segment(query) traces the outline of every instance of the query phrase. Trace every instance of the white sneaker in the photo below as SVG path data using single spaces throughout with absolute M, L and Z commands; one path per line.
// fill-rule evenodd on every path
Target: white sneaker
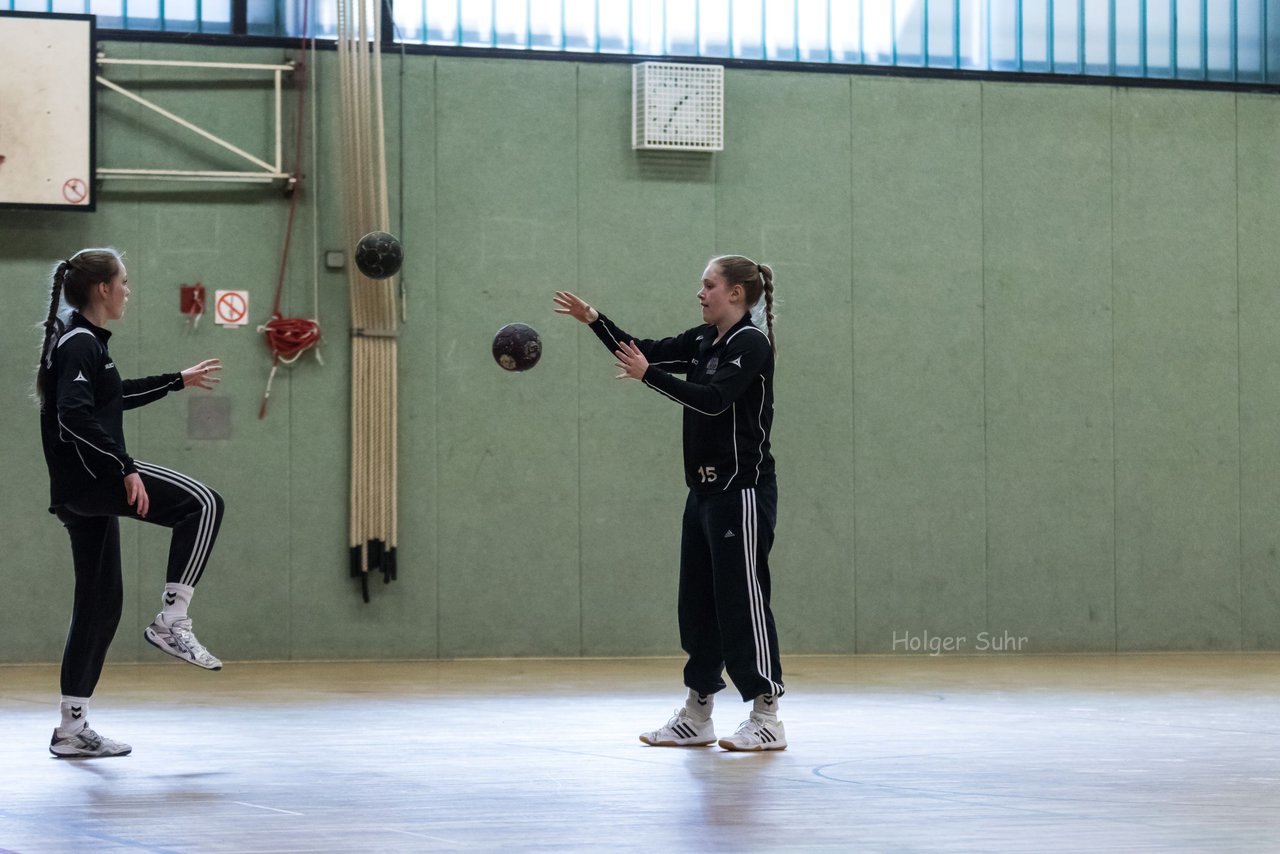
M 720 739 L 719 746 L 728 751 L 750 751 L 783 750 L 787 747 L 784 724 L 779 720 L 771 720 L 754 714 L 741 724 L 733 736 Z
M 76 734 L 60 736 L 58 728 L 54 730 L 49 749 L 51 753 L 60 758 L 78 758 L 107 757 L 128 755 L 132 749 L 130 745 L 114 741 L 101 736 L 87 726 Z
M 208 670 L 221 670 L 222 662 L 210 653 L 195 637 L 192 630 L 192 620 L 188 617 L 177 620 L 170 626 L 166 625 L 159 614 L 156 619 L 144 632 L 144 638 L 155 647 L 170 655 Z
M 639 738 L 641 742 L 653 746 L 679 747 L 686 746 L 705 746 L 714 743 L 716 739 L 711 719 L 700 721 L 689 714 L 686 708 L 677 709 L 670 720 L 662 727 L 656 730 L 640 734 Z

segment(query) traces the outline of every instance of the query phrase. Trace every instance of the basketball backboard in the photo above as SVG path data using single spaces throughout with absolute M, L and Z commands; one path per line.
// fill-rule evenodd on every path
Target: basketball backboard
M 24 207 L 92 211 L 95 206 L 95 159 L 94 16 L 84 15 L 0 12 L 0 207 Z

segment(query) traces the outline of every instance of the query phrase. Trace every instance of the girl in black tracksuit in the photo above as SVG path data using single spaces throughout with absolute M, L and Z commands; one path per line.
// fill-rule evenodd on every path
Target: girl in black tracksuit
M 726 686 L 721 674 L 725 669 L 745 701 L 753 703 L 752 713 L 733 736 L 720 739 L 720 746 L 730 750 L 774 750 L 786 748 L 785 730 L 777 717 L 777 700 L 783 692 L 777 635 L 770 606 L 769 555 L 776 523 L 777 489 L 770 439 L 773 416 L 773 285 L 771 268 L 741 256 L 721 256 L 708 263 L 698 295 L 705 323 L 676 336 L 658 340 L 634 338 L 573 293 L 556 292 L 557 311 L 585 322 L 615 356 L 623 377 L 632 377 L 683 406 L 684 475 L 689 491 L 683 516 L 678 607 L 681 644 L 689 657 L 683 675 L 689 698 L 664 727 L 640 735 L 641 742 L 656 746 L 705 746 L 716 740 L 710 716 L 713 695 Z M 752 309 L 763 299 L 767 333 L 752 322 Z
M 125 450 L 122 411 L 148 404 L 186 386 L 212 387 L 221 364 L 213 358 L 185 371 L 123 381 L 108 350 L 107 322 L 121 318 L 129 295 L 127 272 L 117 251 L 89 248 L 58 264 L 55 271 L 36 384 L 40 405 L 42 442 L 51 485 L 50 511 L 63 523 L 71 539 L 75 577 L 74 605 L 61 667 L 61 721 L 51 740 L 50 751 L 60 757 L 116 756 L 130 753 L 130 746 L 103 737 L 87 726 L 88 706 L 121 615 L 123 598 L 118 517 L 132 517 L 173 529 L 162 610 L 143 635 L 165 653 L 207 669 L 219 670 L 222 664 L 195 639 L 187 609 L 217 536 L 223 513 L 222 497 L 205 485 L 176 471 L 132 459 Z M 65 323 L 58 315 L 63 300 L 74 309 Z

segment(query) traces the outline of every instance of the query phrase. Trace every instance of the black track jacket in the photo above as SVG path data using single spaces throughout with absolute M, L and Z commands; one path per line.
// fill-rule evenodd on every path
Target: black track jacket
M 701 494 L 748 488 L 775 481 L 775 469 L 769 446 L 773 412 L 774 357 L 769 339 L 746 315 L 716 343 L 717 328 L 706 323 L 676 336 L 658 340 L 638 339 L 623 331 L 602 314 L 590 327 L 612 354 L 622 341 L 634 341 L 650 363 L 642 382 L 682 405 L 685 478 L 690 489 Z M 673 371 L 685 374 L 685 380 L 673 375 Z
M 46 355 L 46 371 L 41 418 L 42 443 L 51 483 L 51 509 L 67 502 L 80 490 L 96 481 L 122 479 L 137 470 L 131 457 L 126 453 L 122 423 L 122 412 L 155 401 L 184 386 L 181 373 L 169 373 L 140 379 L 122 380 L 106 347 L 112 333 L 91 323 L 77 312 L 72 314 L 70 325 L 58 338 L 51 352 Z

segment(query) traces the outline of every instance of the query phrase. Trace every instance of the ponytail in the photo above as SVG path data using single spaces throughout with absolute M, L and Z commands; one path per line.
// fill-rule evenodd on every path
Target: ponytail
M 63 330 L 63 326 L 58 316 L 58 311 L 61 301 L 64 282 L 67 273 L 70 268 L 69 262 L 61 261 L 53 273 L 50 300 L 47 316 L 43 324 L 44 331 L 41 345 L 39 361 L 35 384 L 35 393 L 38 401 L 43 405 L 46 374 L 50 367 L 54 348 Z
M 760 264 L 759 268 L 763 294 L 765 302 L 765 316 L 767 327 L 767 334 L 775 356 L 777 351 L 774 329 L 774 298 L 773 275 L 772 269 L 768 265 Z

